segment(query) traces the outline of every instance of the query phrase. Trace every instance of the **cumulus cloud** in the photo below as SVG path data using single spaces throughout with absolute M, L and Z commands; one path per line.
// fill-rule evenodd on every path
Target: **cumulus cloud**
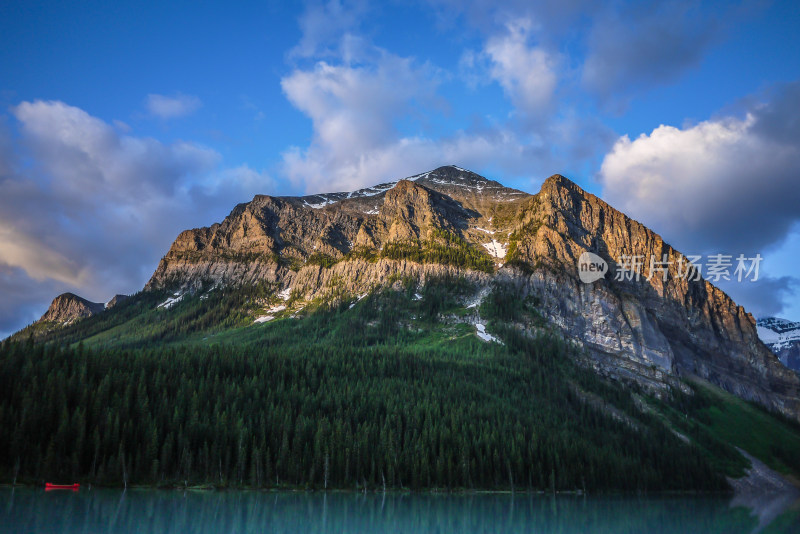
M 282 79 L 282 87 L 289 101 L 313 121 L 313 140 L 308 148 L 292 147 L 283 154 L 283 170 L 290 179 L 310 192 L 350 190 L 409 175 L 445 164 L 453 163 L 478 169 L 493 167 L 517 176 L 544 178 L 553 167 L 552 143 L 538 133 L 526 135 L 502 126 L 482 127 L 434 138 L 423 135 L 403 135 L 397 123 L 437 113 L 437 70 L 425 64 L 420 65 L 411 58 L 403 58 L 375 48 L 370 61 L 357 64 L 333 64 L 321 61 L 309 69 L 296 69 Z
M 295 51 L 301 50 L 318 60 L 311 66 L 297 66 L 281 80 L 282 88 L 289 101 L 312 120 L 313 136 L 308 147 L 292 147 L 283 153 L 283 172 L 294 182 L 310 192 L 351 189 L 407 175 L 448 163 L 471 166 L 477 170 L 500 170 L 511 176 L 537 180 L 564 168 L 563 163 L 569 158 L 594 152 L 589 145 L 606 147 L 608 136 L 596 122 L 565 113 L 555 122 L 544 120 L 552 111 L 557 79 L 558 56 L 535 44 L 535 24 L 527 20 L 505 20 L 499 33 L 487 41 L 470 68 L 481 70 L 500 84 L 516 109 L 514 116 L 499 124 L 479 117 L 469 128 L 440 135 L 430 135 L 426 126 L 446 111 L 438 94 L 441 84 L 449 82 L 449 74 L 428 63 L 390 53 L 351 31 L 359 24 L 349 15 L 341 16 L 339 4 L 331 3 L 309 10 L 300 21 L 304 35 Z M 335 11 L 337 20 L 322 33 L 311 30 L 317 26 L 308 22 L 323 20 Z M 592 132 L 591 141 L 584 132 Z M 462 63 L 470 59 L 465 53 Z
M 148 94 L 146 101 L 146 107 L 149 113 L 154 116 L 163 119 L 169 119 L 183 117 L 193 113 L 202 106 L 201 100 L 197 96 L 179 94 L 172 96 L 168 96 L 156 94 Z
M 284 170 L 292 181 L 305 185 L 308 190 L 319 192 L 320 188 L 347 189 L 371 184 L 390 173 L 401 172 L 410 162 L 398 163 L 397 154 L 406 152 L 407 146 L 425 144 L 424 140 L 404 139 L 399 135 L 396 123 L 401 118 L 418 116 L 435 101 L 436 70 L 427 65 L 419 65 L 411 58 L 402 58 L 373 46 L 368 57 L 357 64 L 332 64 L 322 60 L 309 69 L 296 69 L 281 80 L 283 90 L 290 102 L 313 121 L 313 140 L 305 150 L 295 147 L 284 153 Z
M 17 328 L 31 321 L 27 310 L 36 309 L 39 316 L 57 293 L 70 290 L 94 301 L 103 301 L 115 293 L 139 291 L 174 237 L 184 228 L 206 225 L 222 218 L 231 206 L 271 187 L 269 176 L 246 167 L 221 169 L 221 156 L 212 149 L 184 141 L 168 143 L 120 133 L 118 129 L 80 109 L 57 101 L 24 102 L 11 109 L 20 135 L 11 137 L 0 127 L 0 290 L 4 303 L 0 308 L 0 331 L 10 324 Z M 34 282 L 47 290 L 28 292 L 10 291 L 9 287 L 32 287 Z
M 529 115 L 538 115 L 550 110 L 553 96 L 557 83 L 557 78 L 555 69 L 556 57 L 541 47 L 530 44 L 532 22 L 526 19 L 507 23 L 505 32 L 489 38 L 484 49 L 491 62 L 490 74 L 500 84 L 517 109 Z
M 752 104 L 743 117 L 721 117 L 684 128 L 663 125 L 633 141 L 626 136 L 619 139 L 603 161 L 600 173 L 604 197 L 618 208 L 660 232 L 676 246 L 686 251 L 731 251 L 746 253 L 758 252 L 781 241 L 800 217 L 800 190 L 797 186 L 800 168 L 800 81 L 774 88 L 766 102 Z
M 478 0 L 467 2 L 455 0 L 429 0 L 438 13 L 442 27 L 453 29 L 464 22 L 484 35 L 487 45 L 505 39 L 511 45 L 505 55 L 518 57 L 517 64 L 534 65 L 534 72 L 542 72 L 542 64 L 552 68 L 554 58 L 551 50 L 570 50 L 570 63 L 561 74 L 561 78 L 568 77 L 572 89 L 588 91 L 609 109 L 619 110 L 636 94 L 673 82 L 701 61 L 713 46 L 724 38 L 731 23 L 740 13 L 739 2 L 632 0 L 601 2 L 586 0 L 546 0 L 535 2 L 516 0 L 505 2 Z M 537 46 L 523 46 L 519 38 L 508 41 L 510 25 L 521 24 L 528 24 L 528 40 L 536 39 Z M 508 84 L 497 75 L 497 65 L 488 72 L 509 92 Z M 514 69 L 511 73 L 524 80 L 528 71 Z M 519 105 L 520 96 L 516 96 L 515 105 Z

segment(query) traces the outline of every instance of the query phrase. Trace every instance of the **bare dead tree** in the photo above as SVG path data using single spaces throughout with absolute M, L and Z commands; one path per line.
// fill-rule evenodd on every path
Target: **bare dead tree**
M 324 489 L 327 489 L 328 485 L 329 473 L 329 456 L 328 452 L 326 452 L 324 462 Z
M 124 450 L 121 455 L 121 459 L 123 474 L 123 478 L 124 486 L 125 490 L 127 490 L 128 480 L 128 476 L 126 466 L 125 455 Z

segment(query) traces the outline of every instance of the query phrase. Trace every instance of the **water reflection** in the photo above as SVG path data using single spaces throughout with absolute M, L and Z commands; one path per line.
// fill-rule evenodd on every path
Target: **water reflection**
M 337 532 L 402 533 L 520 533 L 524 532 L 585 533 L 752 532 L 764 528 L 763 532 L 797 532 L 800 507 L 795 503 L 765 527 L 753 510 L 722 497 L 593 497 L 525 495 L 434 495 L 327 493 L 284 493 L 236 491 L 223 492 L 136 490 L 121 491 L 96 489 L 77 492 L 46 492 L 42 490 L 2 488 L 0 492 L 0 532 L 48 532 L 71 533 L 95 532 L 142 533 L 262 533 L 333 533 Z

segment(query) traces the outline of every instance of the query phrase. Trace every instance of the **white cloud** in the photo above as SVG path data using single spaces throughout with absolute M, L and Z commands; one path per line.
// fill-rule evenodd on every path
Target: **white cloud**
M 753 106 L 744 118 L 729 117 L 706 121 L 683 129 L 664 125 L 632 141 L 626 136 L 619 139 L 603 161 L 600 173 L 604 197 L 613 205 L 661 233 L 677 247 L 686 251 L 757 252 L 782 240 L 792 226 L 800 217 L 800 132 L 797 127 L 800 116 L 800 84 L 794 83 L 783 87 L 774 93 L 770 102 Z
M 375 147 L 355 158 L 335 162 L 327 158 L 324 151 L 302 151 L 295 149 L 284 154 L 284 162 L 287 173 L 295 180 L 306 185 L 308 192 L 346 191 L 408 176 L 448 164 L 455 164 L 477 170 L 488 168 L 500 169 L 512 175 L 543 179 L 547 164 L 531 163 L 537 161 L 548 161 L 549 153 L 537 145 L 526 145 L 510 131 L 498 130 L 478 133 L 458 132 L 446 138 L 433 139 L 424 137 L 399 137 L 390 142 Z
M 186 175 L 205 172 L 219 164 L 220 156 L 214 150 L 194 144 L 180 141 L 167 145 L 153 139 L 121 135 L 110 125 L 78 108 L 56 101 L 22 102 L 12 110 L 36 157 L 36 162 L 52 180 L 51 189 L 72 201 L 76 207 L 100 195 L 107 199 L 122 202 L 149 197 L 156 193 L 170 195 Z
M 376 58 L 373 62 L 357 65 L 334 65 L 327 62 L 319 62 L 309 70 L 296 69 L 281 80 L 282 88 L 290 102 L 312 120 L 314 135 L 311 144 L 305 151 L 295 147 L 284 154 L 285 169 L 289 178 L 313 188 L 324 184 L 328 187 L 342 188 L 366 185 L 383 173 L 371 174 L 387 166 L 386 149 L 400 140 L 395 122 L 400 118 L 411 116 L 433 100 L 437 82 L 433 70 L 425 65 L 419 66 L 410 58 L 402 58 L 376 49 Z
M 464 26 L 477 29 L 489 43 L 505 40 L 508 47 L 503 56 L 518 58 L 513 63 L 532 66 L 533 70 L 507 69 L 500 63 L 502 70 L 534 87 L 535 91 L 512 94 L 515 87 L 523 88 L 523 83 L 500 82 L 520 110 L 538 109 L 533 102 L 524 102 L 523 97 L 539 92 L 546 94 L 547 77 L 527 76 L 528 72 L 544 71 L 552 60 L 563 69 L 555 72 L 563 89 L 593 94 L 606 107 L 619 112 L 633 96 L 658 86 L 673 83 L 689 70 L 700 63 L 712 47 L 726 37 L 732 24 L 745 13 L 759 10 L 758 3 L 746 2 L 748 9 L 740 9 L 741 2 L 634 0 L 603 2 L 588 0 L 512 0 L 501 2 L 490 0 L 427 0 L 438 14 L 441 27 L 462 32 Z M 537 46 L 533 47 L 518 44 L 535 37 Z M 521 21 L 529 27 L 510 31 L 508 26 L 519 25 Z M 552 55 L 555 50 L 563 52 L 565 57 Z M 494 78 L 500 80 L 499 73 L 493 73 Z
M 555 70 L 557 59 L 541 47 L 528 45 L 531 37 L 532 23 L 528 20 L 520 20 L 507 24 L 506 32 L 489 37 L 484 49 L 491 62 L 490 74 L 501 85 L 509 98 L 518 110 L 530 115 L 537 115 L 550 111 L 554 92 L 558 82 Z
M 11 109 L 21 135 L 13 138 L 0 129 L 0 287 L 10 287 L 17 283 L 33 284 L 32 280 L 51 290 L 75 292 L 91 300 L 102 301 L 119 292 L 132 292 L 141 288 L 179 231 L 221 220 L 235 203 L 249 200 L 256 193 L 268 193 L 272 183 L 269 177 L 248 167 L 220 168 L 221 156 L 214 150 L 189 142 L 162 143 L 153 139 L 121 134 L 117 128 L 79 109 L 61 102 L 24 102 Z M 14 298 L 20 309 L 31 310 L 33 301 L 16 294 L 3 294 L 4 299 Z M 23 326 L 12 316 L 0 316 L 0 329 Z M 35 301 L 40 314 L 55 295 L 50 294 L 46 301 Z M 14 311 L 10 303 L 0 307 L 0 314 Z
M 177 118 L 189 115 L 193 113 L 202 106 L 202 102 L 197 96 L 178 94 L 174 96 L 168 96 L 156 94 L 148 94 L 146 101 L 146 108 L 151 115 L 164 119 L 168 119 Z
M 50 279 L 69 284 L 79 284 L 84 278 L 85 271 L 77 267 L 76 263 L 57 251 L 53 250 L 40 240 L 15 230 L 9 221 L 2 220 L 4 226 L 0 228 L 0 263 L 10 267 L 18 267 L 24 269 L 31 278 L 39 281 Z
M 510 175 L 543 178 L 554 171 L 553 138 L 567 132 L 543 125 L 534 132 L 532 128 L 519 129 L 507 124 L 477 125 L 441 136 L 426 136 L 427 127 L 446 107 L 438 95 L 439 87 L 449 76 L 433 66 L 387 52 L 351 31 L 358 25 L 358 8 L 343 8 L 334 2 L 308 10 L 301 20 L 302 40 L 294 50 L 295 56 L 324 58 L 310 67 L 296 67 L 281 80 L 283 91 L 293 105 L 312 120 L 313 136 L 308 147 L 292 147 L 283 153 L 283 172 L 295 183 L 303 186 L 309 192 L 349 190 L 452 163 L 480 169 L 502 169 Z M 529 46 L 531 27 L 526 22 L 503 25 L 504 33 L 489 42 L 480 59 L 520 107 L 523 115 L 539 115 L 549 106 L 556 83 L 554 58 L 537 47 Z M 327 16 L 333 19 L 328 27 L 324 23 Z

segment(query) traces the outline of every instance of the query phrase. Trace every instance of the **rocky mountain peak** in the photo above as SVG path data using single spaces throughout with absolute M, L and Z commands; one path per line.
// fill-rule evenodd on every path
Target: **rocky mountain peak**
M 104 303 L 95 303 L 87 300 L 72 293 L 64 293 L 55 298 L 46 312 L 38 322 L 45 322 L 66 323 L 93 315 L 102 311 L 106 308 Z

